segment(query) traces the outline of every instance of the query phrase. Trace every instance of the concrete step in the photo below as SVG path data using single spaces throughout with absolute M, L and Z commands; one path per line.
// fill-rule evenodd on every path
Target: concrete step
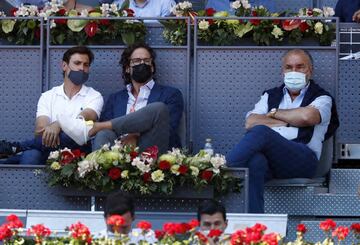
M 329 193 L 336 194 L 346 194 L 355 195 L 359 194 L 360 182 L 360 169 L 332 169 L 330 173 L 329 189 Z

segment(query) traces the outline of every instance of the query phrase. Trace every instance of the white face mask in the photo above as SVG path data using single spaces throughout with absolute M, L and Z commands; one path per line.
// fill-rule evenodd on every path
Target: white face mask
M 306 74 L 299 72 L 288 72 L 284 74 L 284 83 L 287 89 L 288 89 L 291 91 L 298 91 L 302 89 L 306 86 L 307 82 L 306 78 Z

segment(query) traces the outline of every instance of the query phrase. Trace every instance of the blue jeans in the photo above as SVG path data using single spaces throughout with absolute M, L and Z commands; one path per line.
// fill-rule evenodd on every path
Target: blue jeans
M 249 213 L 264 213 L 264 183 L 272 178 L 310 178 L 314 176 L 318 162 L 318 160 L 314 152 L 304 144 L 291 141 L 286 139 L 269 127 L 263 125 L 259 125 L 249 129 L 241 140 L 226 156 L 227 164 L 230 167 L 245 167 L 249 169 Z
M 66 147 L 72 149 L 79 149 L 87 153 L 91 152 L 91 147 L 89 144 L 80 146 L 68 136 L 65 133 L 61 132 L 59 136 L 60 138 L 60 144 L 57 148 L 47 147 L 42 144 L 42 137 L 38 136 L 32 139 L 20 142 L 19 141 L 20 147 L 20 151 L 22 151 L 22 154 L 16 155 L 8 158 L 0 163 L 7 164 L 16 164 L 18 163 L 24 165 L 41 165 L 45 164 L 50 152 L 55 150 L 64 148 Z

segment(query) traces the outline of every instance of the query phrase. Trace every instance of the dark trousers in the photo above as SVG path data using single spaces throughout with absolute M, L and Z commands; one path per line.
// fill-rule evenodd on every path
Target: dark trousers
M 1 163 L 6 164 L 17 164 L 17 163 L 25 165 L 41 165 L 45 164 L 50 152 L 55 150 L 64 148 L 66 147 L 72 149 L 79 149 L 87 153 L 91 151 L 90 145 L 80 146 L 68 136 L 65 133 L 61 132 L 59 136 L 60 138 L 60 144 L 57 148 L 45 147 L 42 143 L 42 137 L 38 136 L 32 139 L 20 142 L 19 142 L 22 153 L 8 158 L 2 161 Z
M 264 213 L 264 183 L 272 178 L 310 178 L 314 176 L 318 162 L 318 160 L 314 152 L 304 144 L 291 141 L 286 139 L 269 127 L 263 125 L 259 125 L 249 129 L 241 140 L 226 156 L 227 164 L 230 167 L 245 167 L 249 169 L 249 213 Z

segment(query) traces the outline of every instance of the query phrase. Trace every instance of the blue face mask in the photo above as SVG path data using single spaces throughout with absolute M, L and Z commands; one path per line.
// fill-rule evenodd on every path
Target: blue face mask
M 294 92 L 302 89 L 306 87 L 307 82 L 306 78 L 306 74 L 299 72 L 288 72 L 284 74 L 284 83 L 287 89 Z
M 73 83 L 78 86 L 83 84 L 87 81 L 89 77 L 89 73 L 87 73 L 83 71 L 76 71 L 70 70 L 68 77 L 71 81 Z

